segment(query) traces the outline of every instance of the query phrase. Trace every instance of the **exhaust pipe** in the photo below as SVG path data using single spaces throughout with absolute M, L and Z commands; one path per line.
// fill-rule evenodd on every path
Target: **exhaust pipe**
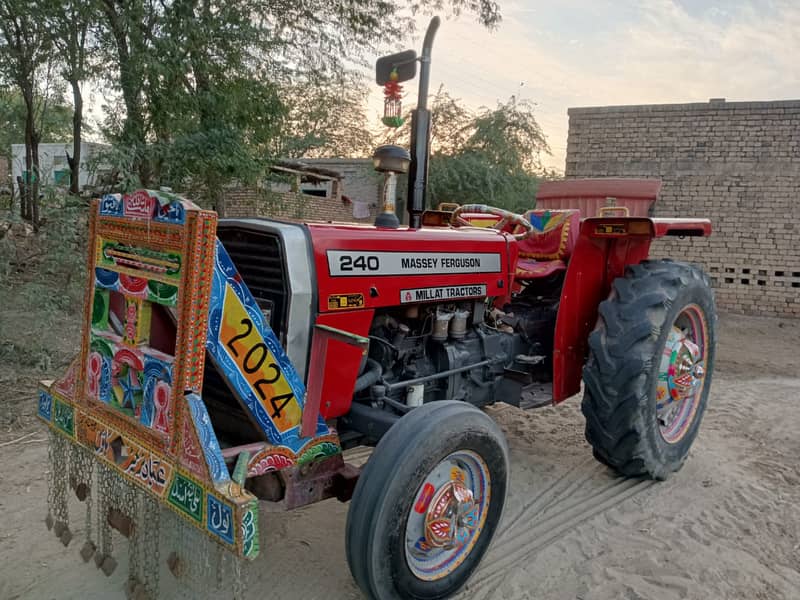
M 421 66 L 417 108 L 412 111 L 411 145 L 411 159 L 408 177 L 408 188 L 407 207 L 409 215 L 409 227 L 417 230 L 421 225 L 421 218 L 426 206 L 426 190 L 428 173 L 431 114 L 427 107 L 432 49 L 433 41 L 440 24 L 440 17 L 434 17 L 430 23 L 424 39 L 422 54 L 419 59 Z

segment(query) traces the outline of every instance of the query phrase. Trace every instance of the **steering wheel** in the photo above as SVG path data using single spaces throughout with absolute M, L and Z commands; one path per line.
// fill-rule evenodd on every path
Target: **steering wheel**
M 472 226 L 472 224 L 461 216 L 463 213 L 476 213 L 491 214 L 500 217 L 499 221 L 490 227 L 496 230 L 501 231 L 509 224 L 522 227 L 524 231 L 512 235 L 517 241 L 521 241 L 533 235 L 536 231 L 531 223 L 524 216 L 501 208 L 479 204 L 465 204 L 455 209 L 451 215 L 450 224 L 456 226 Z

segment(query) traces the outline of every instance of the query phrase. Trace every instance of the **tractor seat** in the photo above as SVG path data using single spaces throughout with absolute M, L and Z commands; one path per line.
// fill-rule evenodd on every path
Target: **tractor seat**
M 524 217 L 533 225 L 535 233 L 519 242 L 519 257 L 514 276 L 521 281 L 546 277 L 560 271 L 564 271 L 577 241 L 580 221 L 580 211 L 575 209 L 553 210 L 536 209 L 525 212 Z M 522 232 L 521 227 L 515 233 Z

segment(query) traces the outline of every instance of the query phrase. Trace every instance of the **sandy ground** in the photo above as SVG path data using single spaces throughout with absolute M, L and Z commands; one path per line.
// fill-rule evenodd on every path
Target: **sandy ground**
M 490 410 L 506 431 L 512 451 L 512 487 L 500 531 L 486 559 L 459 598 L 488 599 L 756 599 L 800 599 L 800 322 L 726 316 L 721 322 L 717 369 L 710 404 L 698 439 L 684 469 L 664 483 L 619 478 L 593 460 L 583 437 L 578 397 L 558 407 L 526 412 L 505 405 Z M 64 548 L 44 527 L 46 446 L 43 432 L 30 422 L 28 408 L 0 432 L 0 443 L 36 431 L 24 444 L 0 446 L 0 511 L 4 525 L 0 531 L 0 599 L 122 598 L 123 567 L 108 579 L 79 559 L 80 531 L 70 548 Z M 351 580 L 344 556 L 344 527 L 347 505 L 329 501 L 293 512 L 262 514 L 262 555 L 246 573 L 248 598 L 358 599 L 362 597 Z M 175 596 L 175 584 L 166 573 L 162 577 L 163 597 Z M 4 389 L 1 405 L 17 401 L 21 391 Z

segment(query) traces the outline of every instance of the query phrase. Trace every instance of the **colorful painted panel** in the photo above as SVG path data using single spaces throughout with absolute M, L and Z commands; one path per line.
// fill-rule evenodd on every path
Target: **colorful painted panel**
M 177 281 L 180 275 L 182 259 L 179 253 L 155 250 L 147 247 L 104 239 L 100 239 L 98 245 L 98 264 L 105 268 L 117 270 L 122 267 L 136 271 L 141 271 L 143 279 L 153 275 L 158 275 L 164 278 Z
M 140 423 L 163 433 L 169 433 L 171 420 L 171 400 L 173 371 L 172 358 L 148 349 L 127 345 L 117 335 L 92 331 L 90 353 L 87 360 L 86 390 L 89 397 L 100 401 Z
M 107 194 L 103 196 L 99 204 L 99 212 L 100 216 L 123 217 L 138 219 L 150 219 L 156 222 L 181 225 L 185 222 L 187 208 L 197 208 L 185 200 L 173 194 L 161 191 L 141 190 L 134 193 L 123 196 L 119 194 Z
M 141 486 L 149 489 L 158 496 L 163 496 L 174 469 L 170 463 L 148 449 L 134 441 L 128 436 L 87 416 L 80 420 L 78 430 L 78 438 L 80 442 L 94 450 L 95 454 L 103 458 L 109 463 L 115 466 Z
M 300 427 L 305 394 L 304 386 L 273 331 L 266 322 L 255 300 L 245 285 L 221 243 L 217 240 L 215 268 L 211 292 L 208 325 L 207 348 L 219 371 L 264 433 L 267 440 L 275 446 L 285 447 L 295 456 L 312 438 L 300 438 Z M 316 436 L 326 436 L 331 432 L 320 416 L 317 426 Z
M 53 404 L 53 422 L 57 428 L 72 438 L 75 433 L 75 413 L 74 409 L 71 405 L 56 398 Z
M 230 477 L 216 436 L 213 430 L 209 416 L 205 406 L 200 397 L 195 394 L 189 394 L 185 396 L 193 423 L 207 464 L 209 473 L 214 484 L 218 485 L 230 481 Z
M 205 481 L 210 479 L 203 451 L 196 433 L 191 419 L 184 417 L 182 424 L 180 462 L 183 467 L 193 475 L 198 478 Z
M 278 471 L 292 466 L 299 465 L 321 458 L 332 456 L 341 452 L 338 436 L 334 432 L 323 436 L 307 439 L 306 443 L 296 452 L 284 446 L 266 446 L 251 457 L 247 466 L 247 477 L 255 477 L 269 472 Z
M 259 551 L 258 530 L 258 506 L 256 501 L 252 501 L 244 514 L 241 525 L 242 533 L 242 553 L 245 558 L 252 558 L 258 555 Z
M 100 289 L 120 292 L 128 296 L 146 299 L 148 301 L 172 307 L 177 306 L 178 296 L 178 286 L 152 279 L 150 280 L 98 267 L 95 270 L 95 286 Z
M 202 523 L 203 518 L 204 498 L 204 492 L 201 486 L 182 474 L 178 473 L 171 484 L 168 499 L 169 503 L 197 523 Z
M 52 414 L 53 398 L 47 391 L 39 389 L 39 392 L 37 413 L 39 417 L 49 422 L 52 420 Z
M 61 464 L 77 456 L 64 441 L 90 449 L 97 460 L 109 466 L 116 477 L 135 484 L 137 493 L 152 495 L 179 516 L 240 557 L 254 558 L 258 552 L 256 499 L 231 480 L 202 397 L 185 391 L 200 392 L 203 378 L 210 290 L 215 271 L 216 216 L 170 194 L 143 191 L 124 196 L 105 196 L 90 219 L 89 285 L 85 310 L 82 351 L 62 378 L 41 388 L 37 401 L 37 413 L 55 435 L 58 456 L 51 464 Z M 286 409 L 288 428 L 294 428 L 302 407 L 299 402 L 296 411 Z M 107 477 L 107 471 L 94 468 L 94 489 L 100 489 L 98 477 Z M 258 357 L 251 353 L 246 367 L 250 368 Z M 311 440 L 303 440 L 296 449 L 305 449 Z M 114 485 L 100 493 L 117 493 Z M 107 504 L 95 502 L 94 507 L 107 508 Z M 116 506 L 117 513 L 126 507 Z
M 44 387 L 40 391 L 41 418 L 46 419 L 48 411 L 55 417 L 48 424 L 77 443 L 92 450 L 95 455 L 146 491 L 164 499 L 175 511 L 241 556 L 254 559 L 258 552 L 257 531 L 257 503 L 253 497 L 236 486 L 223 485 L 218 488 L 209 488 L 176 468 L 170 460 L 136 440 L 129 434 L 96 418 L 91 414 L 79 410 L 69 402 L 55 397 Z
M 234 530 L 235 528 L 232 508 L 212 494 L 208 494 L 207 528 L 210 532 L 218 537 L 228 544 L 234 545 Z
M 65 374 L 59 379 L 54 382 L 53 387 L 54 391 L 64 397 L 71 398 L 75 396 L 79 367 L 79 361 L 76 357 L 70 364 Z

